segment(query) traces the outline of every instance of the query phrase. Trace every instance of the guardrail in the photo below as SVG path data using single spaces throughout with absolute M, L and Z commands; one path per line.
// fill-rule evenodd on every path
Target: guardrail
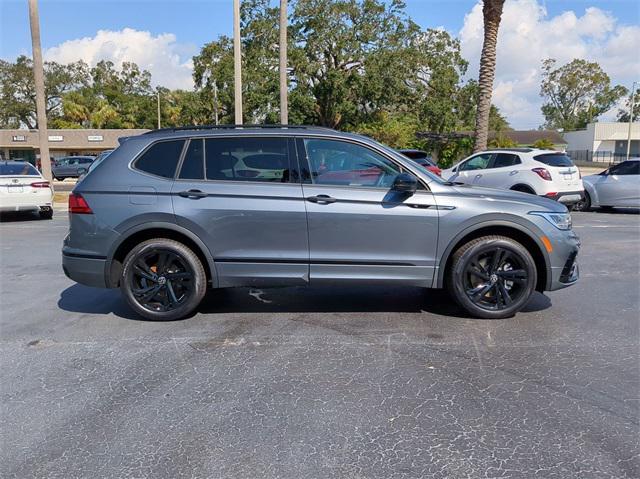
M 593 166 L 608 165 L 618 163 L 626 160 L 626 154 L 618 154 L 613 152 L 607 151 L 602 152 L 586 150 L 574 150 L 565 152 L 575 163 L 591 163 L 596 164 Z

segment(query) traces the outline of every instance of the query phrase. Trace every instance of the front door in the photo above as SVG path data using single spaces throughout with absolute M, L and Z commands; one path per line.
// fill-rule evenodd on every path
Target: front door
M 310 281 L 314 283 L 324 281 L 391 281 L 429 287 L 432 283 L 435 261 L 438 226 L 438 214 L 432 194 L 423 186 L 413 195 L 391 191 L 391 184 L 403 168 L 391 159 L 363 145 L 351 142 L 325 139 L 307 138 L 298 142 L 303 181 L 303 189 L 308 216 L 310 260 Z
M 306 284 L 308 280 L 308 253 L 307 220 L 301 185 L 292 181 L 291 163 L 296 161 L 291 154 L 293 142 L 285 138 L 235 136 L 231 138 L 191 138 L 171 193 L 177 222 L 197 234 L 206 243 L 213 255 L 220 286 L 275 285 Z
M 632 161 L 626 161 L 611 167 L 607 175 L 602 175 L 595 184 L 597 190 L 599 204 L 605 206 L 615 206 L 640 207 L 640 161 Z
M 449 180 L 451 181 L 473 185 L 471 184 L 481 185 L 484 171 L 488 166 L 492 157 L 492 153 L 481 153 L 470 158 L 466 161 L 460 164 L 455 175 Z

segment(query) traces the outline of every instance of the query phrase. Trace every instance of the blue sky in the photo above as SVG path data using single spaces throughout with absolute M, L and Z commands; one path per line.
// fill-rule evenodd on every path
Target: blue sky
M 91 64 L 105 57 L 117 63 L 124 60 L 135 61 L 152 72 L 155 80 L 170 87 L 190 88 L 190 60 L 203 44 L 222 34 L 232 34 L 232 0 L 133 1 L 115 0 L 40 0 L 40 15 L 43 47 L 46 58 L 63 62 L 81 58 Z M 495 101 L 516 127 L 535 128 L 541 121 L 538 92 L 540 60 L 550 56 L 564 62 L 576 57 L 601 62 L 614 81 L 625 85 L 640 77 L 640 64 L 637 53 L 640 37 L 640 0 L 507 0 L 499 41 Z M 463 55 L 470 61 L 469 76 L 477 76 L 477 62 L 481 40 L 481 12 L 478 0 L 406 0 L 408 14 L 423 28 L 442 27 L 462 40 Z M 27 0 L 0 0 L 0 59 L 13 60 L 18 55 L 31 53 Z

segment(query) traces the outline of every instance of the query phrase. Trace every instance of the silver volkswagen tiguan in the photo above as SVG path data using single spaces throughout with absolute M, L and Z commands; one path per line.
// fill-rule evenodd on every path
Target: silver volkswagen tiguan
M 246 127 L 226 126 L 158 130 L 121 140 L 121 145 L 82 179 L 69 197 L 70 231 L 64 241 L 62 256 L 64 273 L 76 282 L 95 287 L 120 288 L 130 307 L 146 319 L 167 320 L 185 317 L 196 309 L 208 288 L 369 283 L 446 288 L 458 304 L 475 318 L 502 318 L 512 316 L 526 304 L 534 291 L 553 291 L 574 284 L 578 278 L 577 255 L 580 243 L 571 228 L 571 217 L 563 204 L 530 194 L 470 187 L 446 182 L 391 149 L 365 137 L 314 127 Z

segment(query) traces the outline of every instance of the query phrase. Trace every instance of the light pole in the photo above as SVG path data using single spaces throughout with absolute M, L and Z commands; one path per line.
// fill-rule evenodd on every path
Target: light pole
M 280 108 L 281 124 L 284 125 L 288 124 L 288 93 L 287 70 L 287 0 L 280 0 L 280 38 L 279 61 L 280 85 Z
M 234 0 L 233 4 L 234 10 L 234 84 L 235 116 L 235 124 L 240 125 L 243 123 L 242 101 L 242 87 L 241 64 L 241 50 L 240 13 L 240 0 Z
M 157 128 L 160 129 L 161 127 L 161 116 L 160 97 L 160 91 L 158 87 L 157 92 Z
M 51 164 L 49 155 L 47 122 L 43 62 L 42 57 L 38 5 L 37 0 L 29 0 L 29 12 L 33 57 L 33 65 L 36 100 L 36 110 L 39 138 L 39 144 L 41 167 L 41 171 L 43 175 L 48 181 L 52 180 Z
M 635 104 L 635 87 L 637 82 L 633 82 L 632 86 L 631 99 L 631 107 L 629 113 L 628 135 L 627 148 L 626 156 L 626 160 L 629 160 L 630 156 L 631 138 L 632 127 L 634 110 Z

